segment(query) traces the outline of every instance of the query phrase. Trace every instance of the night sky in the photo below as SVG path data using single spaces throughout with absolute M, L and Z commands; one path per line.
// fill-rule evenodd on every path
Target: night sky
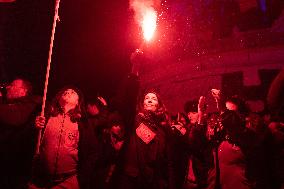
M 52 96 L 57 89 L 67 84 L 73 84 L 79 87 L 86 94 L 101 94 L 106 96 L 110 96 L 114 94 L 121 79 L 125 77 L 130 69 L 130 63 L 129 59 L 130 55 L 138 45 L 137 34 L 132 33 L 137 29 L 133 23 L 133 16 L 129 9 L 127 0 L 118 0 L 114 1 L 108 0 L 101 1 L 87 0 L 82 0 L 78 1 L 72 0 L 61 0 L 59 12 L 60 22 L 57 24 L 53 52 L 49 89 L 49 94 Z M 6 72 L 7 78 L 12 78 L 15 76 L 23 76 L 32 81 L 38 94 L 42 94 L 48 56 L 48 51 L 50 40 L 52 23 L 54 12 L 54 2 L 47 0 L 18 0 L 13 6 L 10 12 L 10 18 L 9 32 L 6 37 L 8 53 L 6 67 Z

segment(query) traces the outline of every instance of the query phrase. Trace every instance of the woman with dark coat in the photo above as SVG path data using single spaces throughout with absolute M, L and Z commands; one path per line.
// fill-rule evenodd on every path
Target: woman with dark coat
M 164 105 L 163 105 L 161 100 L 157 93 L 153 91 L 148 91 L 143 97 L 140 103 L 139 111 L 136 117 L 135 126 L 129 133 L 129 140 L 126 146 L 125 151 L 124 161 L 122 164 L 122 173 L 119 182 L 119 188 L 130 189 L 134 188 L 145 189 L 157 189 L 174 188 L 172 153 L 171 152 L 171 146 L 169 134 L 170 128 L 168 123 Z

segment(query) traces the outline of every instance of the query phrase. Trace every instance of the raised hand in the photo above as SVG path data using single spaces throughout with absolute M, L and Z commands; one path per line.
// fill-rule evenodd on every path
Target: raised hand
M 221 97 L 222 99 L 221 95 L 222 95 L 220 90 L 216 89 L 211 89 L 211 93 L 216 102 L 217 107 L 218 111 L 222 111 L 220 112 L 224 111 L 225 105 L 223 101 L 224 99 L 222 101 Z
M 103 97 L 99 96 L 97 97 L 99 101 L 100 100 L 101 103 L 105 106 L 107 106 L 107 102 L 106 101 Z
M 200 96 L 198 106 L 198 112 L 205 112 L 206 110 L 206 98 L 204 96 Z
M 206 105 L 207 107 L 206 102 L 206 98 L 204 96 L 200 96 L 198 106 L 198 124 L 203 124 L 205 121 L 205 116 L 204 116 L 206 109 Z
M 211 93 L 213 97 L 216 101 L 219 100 L 220 100 L 221 96 L 221 91 L 217 89 L 211 89 Z
M 172 130 L 176 129 L 183 135 L 187 134 L 186 133 L 186 130 L 181 122 L 179 122 L 176 124 L 171 125 Z

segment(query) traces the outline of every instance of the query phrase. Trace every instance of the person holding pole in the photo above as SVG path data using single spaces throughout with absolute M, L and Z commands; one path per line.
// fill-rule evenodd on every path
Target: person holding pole
M 43 130 L 37 163 L 35 162 L 32 180 L 29 184 L 29 188 L 70 188 L 74 189 L 81 188 L 89 188 L 90 175 L 97 158 L 97 148 L 96 138 L 92 129 L 86 120 L 83 97 L 82 93 L 76 87 L 65 87 L 58 92 L 51 104 L 50 110 L 46 116 L 37 116 L 35 122 L 36 128 Z

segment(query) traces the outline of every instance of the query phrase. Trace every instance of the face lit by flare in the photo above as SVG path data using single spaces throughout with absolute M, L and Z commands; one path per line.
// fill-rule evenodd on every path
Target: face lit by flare
M 144 102 L 143 105 L 144 109 L 150 111 L 155 112 L 158 108 L 159 104 L 157 95 L 154 93 L 147 93 L 144 98 Z
M 188 117 L 189 119 L 191 124 L 193 124 L 197 123 L 199 116 L 198 112 L 190 112 L 188 113 Z
M 79 97 L 79 95 L 72 89 L 68 89 L 64 91 L 60 100 L 60 104 L 63 105 L 63 104 L 76 105 L 74 106 L 78 105 Z

